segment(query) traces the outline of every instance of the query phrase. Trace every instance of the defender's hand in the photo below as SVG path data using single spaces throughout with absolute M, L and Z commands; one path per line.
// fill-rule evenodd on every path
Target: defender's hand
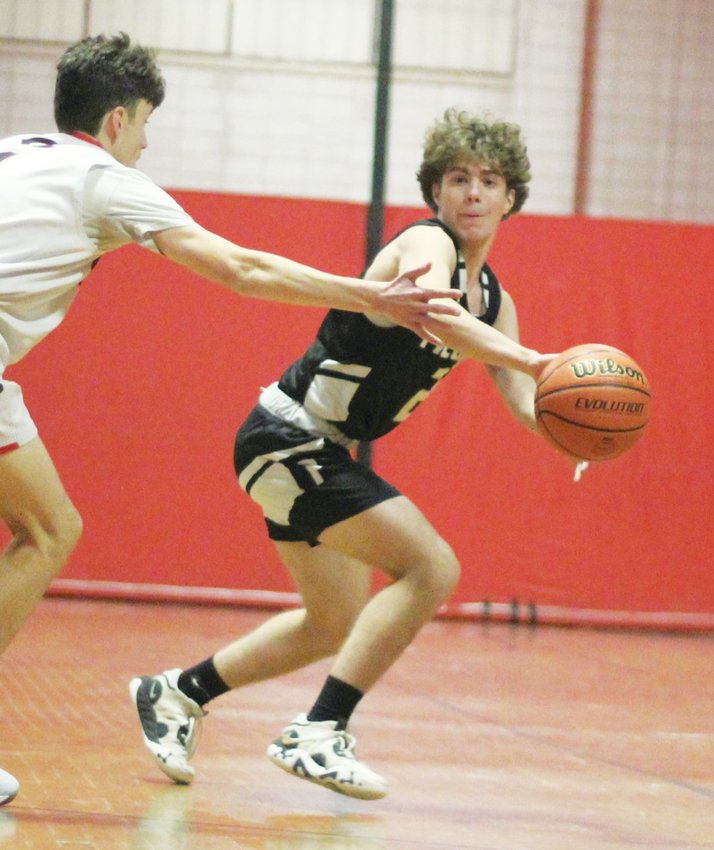
M 429 342 L 440 343 L 439 339 L 422 326 L 431 314 L 445 314 L 458 315 L 460 311 L 458 306 L 445 299 L 455 302 L 461 298 L 462 292 L 454 289 L 430 289 L 419 286 L 416 282 L 417 278 L 429 271 L 431 265 L 427 264 L 416 269 L 407 271 L 389 283 L 380 293 L 374 309 L 394 323 L 407 328 Z M 435 299 L 441 299 L 443 303 L 437 303 Z

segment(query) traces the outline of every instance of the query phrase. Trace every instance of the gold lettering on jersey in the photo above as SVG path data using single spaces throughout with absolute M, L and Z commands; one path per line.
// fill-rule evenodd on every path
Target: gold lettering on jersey
M 431 388 L 418 390 L 402 407 L 398 413 L 393 418 L 393 422 L 400 422 L 407 418 L 413 411 L 430 393 L 440 380 L 450 372 L 452 367 L 443 367 L 436 370 L 432 376 L 433 384 Z
M 423 340 L 420 343 L 420 349 L 430 348 L 435 356 L 443 359 L 447 359 L 456 362 L 463 360 L 465 358 L 459 352 L 443 344 L 439 345 Z

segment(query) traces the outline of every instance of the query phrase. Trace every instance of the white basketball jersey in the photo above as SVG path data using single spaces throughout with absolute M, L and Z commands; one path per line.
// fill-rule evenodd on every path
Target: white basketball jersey
M 5 365 L 20 360 L 34 345 L 60 324 L 78 291 L 79 284 L 102 254 L 133 241 L 155 249 L 150 234 L 173 227 L 191 225 L 194 220 L 169 196 L 140 171 L 122 165 L 101 147 L 65 134 L 48 134 L 40 136 L 17 136 L 0 141 L 0 375 Z

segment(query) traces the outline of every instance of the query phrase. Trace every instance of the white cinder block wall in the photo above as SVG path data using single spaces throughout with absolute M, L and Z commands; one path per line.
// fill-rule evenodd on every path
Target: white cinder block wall
M 599 216 L 620 215 L 629 217 L 713 223 L 714 217 L 714 4 L 710 0 L 602 0 L 595 79 L 595 105 L 589 213 Z
M 149 142 L 140 166 L 164 187 L 367 202 L 370 194 L 375 92 L 374 17 L 379 0 L 122 0 L 0 0 L 0 135 L 53 130 L 51 102 L 55 62 L 66 44 L 88 33 L 126 31 L 143 43 L 156 46 L 168 85 L 168 98 L 151 120 Z M 393 205 L 417 205 L 421 201 L 414 177 L 425 127 L 450 105 L 486 112 L 521 123 L 528 141 L 534 176 L 527 212 L 568 215 L 574 210 L 581 100 L 581 76 L 587 0 L 395 0 L 395 34 L 386 201 Z M 714 223 L 714 3 L 710 0 L 599 0 L 586 213 L 597 216 Z

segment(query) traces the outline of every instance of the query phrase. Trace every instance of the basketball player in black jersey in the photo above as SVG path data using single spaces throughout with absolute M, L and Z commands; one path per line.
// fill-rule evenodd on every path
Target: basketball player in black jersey
M 189 763 L 204 704 L 229 690 L 300 668 L 322 657 L 335 655 L 331 671 L 311 710 L 296 717 L 267 749 L 274 763 L 293 774 L 354 797 L 374 799 L 385 795 L 388 783 L 354 756 L 354 739 L 345 729 L 357 704 L 449 597 L 459 577 L 459 565 L 452 550 L 408 497 L 351 457 L 357 441 L 373 441 L 397 426 L 460 361 L 470 358 L 486 365 L 508 408 L 527 428 L 536 431 L 533 407 L 535 379 L 555 355 L 543 355 L 520 344 L 515 305 L 485 261 L 502 220 L 520 210 L 528 194 L 529 161 L 517 126 L 451 110 L 428 131 L 418 180 L 435 217 L 415 222 L 384 246 L 364 275 L 370 279 L 389 280 L 405 269 L 431 263 L 424 286 L 463 291 L 459 315 L 434 315 L 426 327 L 441 343 L 431 343 L 376 316 L 330 310 L 308 351 L 264 392 L 236 437 L 235 462 L 240 485 L 263 509 L 270 537 L 302 595 L 304 608 L 282 612 L 196 666 L 133 679 L 131 686 L 147 745 L 161 769 L 178 783 L 190 783 L 195 772 Z M 371 597 L 371 573 L 376 567 L 393 581 Z

